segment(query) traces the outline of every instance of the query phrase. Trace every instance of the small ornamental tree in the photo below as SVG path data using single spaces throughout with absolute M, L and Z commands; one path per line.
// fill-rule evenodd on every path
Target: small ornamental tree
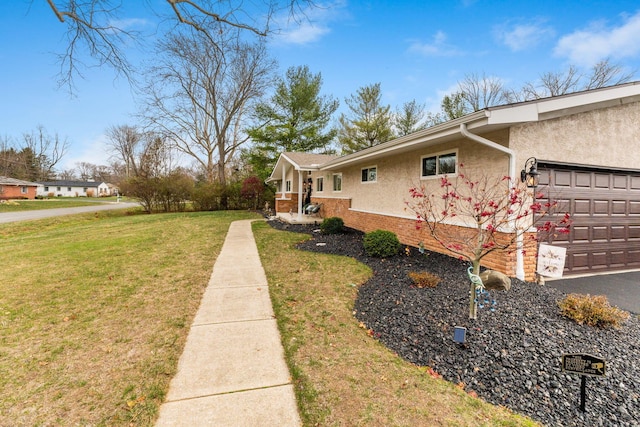
M 245 199 L 253 202 L 252 204 L 254 210 L 257 210 L 258 202 L 264 191 L 264 185 L 260 179 L 256 176 L 250 176 L 243 181 L 241 191 L 241 196 Z
M 529 248 L 535 248 L 539 238 L 550 239 L 558 233 L 568 233 L 571 220 L 568 213 L 557 214 L 557 202 L 541 202 L 535 200 L 541 198 L 543 194 L 536 194 L 524 184 L 509 177 L 493 178 L 482 176 L 476 180 L 465 174 L 462 163 L 459 167 L 460 172 L 456 177 L 441 176 L 437 189 L 429 192 L 425 185 L 410 188 L 411 199 L 406 202 L 407 208 L 415 213 L 417 218 L 417 228 L 427 227 L 430 234 L 437 243 L 462 259 L 468 260 L 472 264 L 474 274 L 479 274 L 481 260 L 494 251 L 507 251 L 520 250 L 524 253 Z M 475 283 L 470 284 L 469 318 L 474 320 L 477 316 L 477 304 L 475 300 Z

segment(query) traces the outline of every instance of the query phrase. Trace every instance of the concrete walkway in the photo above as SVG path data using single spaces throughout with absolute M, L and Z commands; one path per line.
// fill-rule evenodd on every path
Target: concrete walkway
M 301 426 L 292 385 L 272 308 L 266 276 L 262 267 L 251 228 L 251 220 L 232 222 L 221 251 L 215 263 L 211 277 L 188 336 L 184 351 L 180 359 L 176 376 L 172 379 L 166 401 L 161 407 L 157 426 Z

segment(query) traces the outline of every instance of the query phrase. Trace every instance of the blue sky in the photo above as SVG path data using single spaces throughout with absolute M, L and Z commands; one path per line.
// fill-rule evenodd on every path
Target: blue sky
M 637 1 L 616 0 L 594 1 L 485 1 L 481 0 L 417 1 L 374 1 L 336 0 L 331 3 L 316 0 L 322 7 L 307 11 L 308 21 L 288 22 L 283 16 L 279 24 L 285 29 L 269 41 L 270 52 L 278 62 L 281 76 L 291 66 L 305 65 L 323 77 L 323 94 L 335 96 L 341 103 L 341 111 L 345 111 L 344 99 L 365 85 L 381 83 L 383 102 L 394 108 L 414 99 L 437 112 L 441 97 L 455 89 L 456 83 L 472 72 L 502 79 L 508 87 L 518 88 L 545 73 L 565 70 L 570 63 L 585 70 L 596 62 L 608 57 L 640 79 L 640 6 Z M 108 67 L 83 69 L 83 78 L 75 78 L 76 92 L 72 98 L 64 88 L 57 88 L 58 65 L 55 54 L 65 50 L 64 29 L 44 0 L 11 0 L 0 3 L 0 81 L 2 86 L 0 108 L 0 138 L 18 138 L 40 125 L 70 142 L 71 148 L 61 168 L 71 168 L 80 161 L 107 165 L 104 131 L 111 125 L 136 124 L 136 98 L 127 81 L 119 77 Z M 155 27 L 158 18 L 151 13 L 148 4 L 165 9 L 164 0 L 139 1 L 125 0 L 121 18 L 145 31 Z M 131 50 L 135 61 L 149 59 L 143 51 Z

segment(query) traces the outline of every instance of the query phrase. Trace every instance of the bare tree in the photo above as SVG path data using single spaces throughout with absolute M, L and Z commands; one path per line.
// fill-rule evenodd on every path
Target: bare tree
M 484 108 L 499 105 L 505 102 L 505 89 L 502 80 L 496 77 L 485 76 L 484 72 L 481 76 L 474 73 L 465 76 L 464 80 L 458 83 L 458 92 L 461 93 L 468 110 L 473 111 L 477 111 Z
M 576 66 L 570 65 L 566 70 L 557 72 L 547 72 L 542 74 L 537 82 L 529 82 L 525 84 L 519 93 L 514 92 L 510 92 L 511 98 L 520 101 L 533 100 L 547 97 L 564 95 L 570 93 L 585 90 L 589 90 L 624 83 L 630 81 L 633 77 L 633 72 L 625 72 L 622 66 L 610 62 L 608 58 L 597 63 L 586 73 L 581 72 Z
M 63 180 L 74 180 L 77 178 L 75 169 L 67 169 L 57 174 L 58 179 Z
M 69 149 L 70 143 L 65 139 L 61 139 L 57 133 L 53 135 L 49 135 L 43 126 L 38 126 L 36 130 L 30 133 L 23 134 L 23 148 L 32 153 L 36 176 L 34 177 L 36 181 L 43 181 L 51 178 L 54 174 L 55 167 L 62 159 Z
M 276 63 L 268 57 L 263 43 L 249 44 L 241 41 L 239 37 L 232 37 L 223 32 L 217 33 L 215 42 L 195 31 L 191 36 L 183 35 L 173 35 L 159 45 L 159 64 L 151 69 L 146 90 L 147 102 L 146 118 L 159 132 L 168 136 L 179 150 L 194 160 L 205 173 L 205 181 L 226 184 L 226 166 L 237 150 L 249 137 L 241 130 L 245 128 L 244 121 L 253 103 L 261 97 L 272 80 L 272 72 Z
M 591 73 L 588 77 L 588 80 L 583 88 L 587 90 L 630 82 L 633 77 L 634 72 L 625 72 L 622 66 L 618 64 L 611 64 L 608 58 L 595 64 L 591 69 Z
M 141 148 L 142 133 L 136 127 L 127 125 L 110 126 L 106 131 L 108 142 L 109 150 L 116 159 L 124 164 L 124 173 L 125 177 L 138 176 L 138 154 Z
M 81 69 L 87 65 L 80 62 L 80 51 L 87 50 L 98 65 L 108 65 L 131 79 L 133 69 L 124 51 L 127 46 L 142 39 L 140 32 L 128 30 L 120 17 L 124 2 L 115 0 L 47 0 L 49 6 L 59 21 L 67 27 L 67 47 L 65 52 L 60 55 L 61 71 L 59 84 L 68 86 L 73 92 L 73 77 L 81 74 Z M 233 0 L 166 0 L 164 6 L 151 11 L 159 16 L 161 22 L 194 29 L 212 41 L 216 40 L 216 32 L 227 29 L 238 30 L 264 38 L 272 32 L 271 25 L 276 14 L 287 10 L 290 16 L 294 18 L 304 14 L 304 9 L 315 6 L 312 0 L 256 0 L 249 6 Z M 152 2 L 146 2 L 149 8 Z
M 81 180 L 86 181 L 94 179 L 95 165 L 87 162 L 78 162 L 75 164 L 77 173 Z

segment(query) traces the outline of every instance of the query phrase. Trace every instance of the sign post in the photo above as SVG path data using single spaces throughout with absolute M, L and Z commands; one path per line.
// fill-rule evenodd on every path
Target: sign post
M 587 376 L 604 377 L 606 370 L 606 364 L 605 360 L 589 354 L 564 354 L 562 357 L 562 369 L 563 371 L 575 373 L 581 375 L 581 387 L 580 410 L 585 412 L 586 408 L 586 380 Z

